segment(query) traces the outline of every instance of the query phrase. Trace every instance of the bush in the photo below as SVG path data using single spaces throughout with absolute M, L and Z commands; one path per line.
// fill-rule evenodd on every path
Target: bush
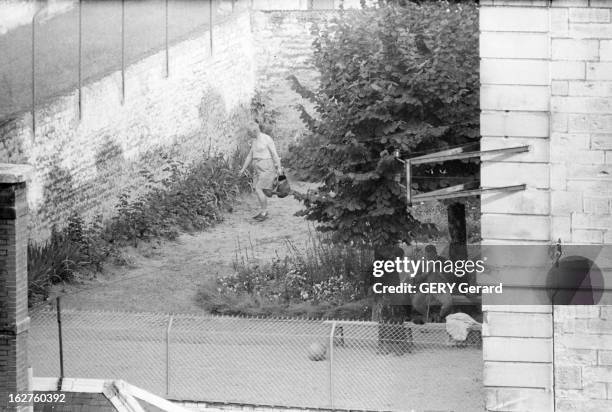
M 303 113 L 313 137 L 301 145 L 294 157 L 314 156 L 314 160 L 297 164 L 307 168 L 314 177 L 323 175 L 318 191 L 303 195 L 306 219 L 317 222 L 320 230 L 332 232 L 338 241 L 378 245 L 392 245 L 399 241 L 411 242 L 421 223 L 407 209 L 403 166 L 394 156 L 409 157 L 468 144 L 477 149 L 479 140 L 478 10 L 475 3 L 470 1 L 457 4 L 440 1 L 417 4 L 406 2 L 393 2 L 388 6 L 349 12 L 313 28 L 313 62 L 321 75 L 318 88 L 313 91 L 307 90 L 293 77 L 294 90 L 315 104 L 316 117 Z M 413 169 L 412 190 L 426 192 L 462 183 L 472 184 L 478 180 L 478 166 L 475 162 L 452 161 L 436 164 L 419 165 Z
M 32 242 L 28 242 L 28 261 L 27 265 L 28 273 L 28 290 L 29 300 L 33 302 L 46 299 L 48 295 L 48 290 L 52 284 L 64 281 L 70 281 L 74 279 L 79 268 L 87 264 L 87 257 L 82 250 L 81 244 L 71 238 L 68 230 L 58 231 L 54 227 L 48 240 L 41 244 L 36 244 Z
M 115 207 L 115 215 L 107 222 L 98 214 L 87 225 L 79 214 L 72 215 L 63 229 L 53 228 L 50 238 L 45 242 L 38 244 L 30 242 L 28 248 L 29 291 L 31 303 L 47 298 L 50 286 L 55 283 L 74 280 L 80 271 L 100 271 L 110 257 L 120 264 L 126 262 L 121 258 L 120 247 L 159 238 L 175 239 L 181 230 L 188 231 L 204 229 L 222 220 L 224 211 L 231 211 L 233 202 L 242 189 L 248 187 L 248 179 L 237 175 L 232 162 L 218 155 L 198 161 L 188 166 L 163 154 L 162 177 L 157 178 L 146 168 L 139 173 L 145 178 L 147 190 L 142 193 L 122 193 Z M 234 156 L 233 161 L 242 159 Z
M 114 240 L 120 242 L 131 242 L 136 245 L 139 241 L 160 238 L 175 239 L 181 230 L 200 230 L 222 220 L 222 213 L 231 209 L 232 204 L 242 187 L 246 185 L 244 177 L 239 177 L 228 160 L 218 155 L 198 162 L 189 167 L 180 162 L 168 159 L 163 169 L 166 174 L 162 179 L 156 179 L 146 169 L 142 171 L 152 189 L 131 199 L 128 193 L 122 194 L 116 207 L 116 213 L 113 219 L 110 232 Z
M 279 115 L 278 111 L 271 108 L 271 97 L 266 93 L 260 90 L 256 90 L 252 99 L 251 100 L 251 115 L 256 122 L 260 125 L 262 132 L 273 136 L 275 133 L 276 122 Z
M 367 318 L 369 314 L 369 302 L 367 298 L 366 281 L 370 274 L 373 257 L 372 253 L 364 249 L 352 248 L 332 243 L 325 237 L 311 235 L 310 245 L 303 251 L 287 242 L 287 255 L 284 259 L 276 258 L 270 262 L 258 263 L 250 260 L 246 249 L 234 262 L 235 273 L 220 277 L 203 286 L 198 295 L 198 300 L 205 309 L 213 313 L 256 316 L 302 316 L 318 318 L 323 317 Z
M 288 148 L 285 157 L 286 164 L 290 165 L 292 171 L 295 177 L 299 180 L 311 182 L 319 182 L 324 178 L 326 171 L 325 163 L 321 161 L 320 153 L 326 141 L 316 134 L 307 134 L 299 143 L 291 144 Z

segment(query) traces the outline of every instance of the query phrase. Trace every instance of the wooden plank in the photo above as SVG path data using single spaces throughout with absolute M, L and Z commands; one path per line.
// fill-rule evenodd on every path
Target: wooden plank
M 458 185 L 450 186 L 445 188 L 439 189 L 425 193 L 425 194 L 430 195 L 436 195 L 434 196 L 448 194 L 467 189 L 466 184 L 460 184 Z M 418 196 L 420 195 L 415 195 L 415 199 Z
M 529 151 L 529 145 L 516 147 L 495 149 L 483 151 L 469 152 L 465 152 L 454 154 L 443 154 L 446 152 L 441 152 L 438 154 L 426 155 L 408 159 L 414 165 L 438 162 L 442 162 L 452 160 L 456 160 L 480 157 L 483 155 L 498 154 L 507 154 L 520 153 Z
M 149 404 L 168 412 L 191 412 L 187 409 L 149 392 L 126 382 L 122 382 L 123 387 L 126 392 L 130 395 L 136 398 L 143 400 Z
M 33 382 L 32 391 L 57 391 L 58 382 L 58 378 L 50 377 L 33 377 Z
M 457 154 L 464 153 L 467 147 L 468 146 L 462 146 L 462 147 L 444 150 L 442 151 L 431 153 L 412 158 L 413 160 L 416 159 L 425 159 L 435 157 L 444 156 L 448 156 Z
M 444 199 L 464 197 L 475 196 L 479 195 L 483 193 L 492 192 L 512 192 L 516 191 L 525 190 L 526 186 L 524 183 L 520 185 L 506 186 L 502 187 L 488 188 L 480 188 L 471 190 L 467 190 L 445 194 L 433 195 L 426 193 L 412 196 L 412 201 L 420 201 L 439 200 Z
M 62 392 L 100 393 L 102 393 L 106 381 L 101 379 L 71 378 L 62 378 Z M 33 391 L 57 391 L 59 378 L 51 377 L 33 377 Z

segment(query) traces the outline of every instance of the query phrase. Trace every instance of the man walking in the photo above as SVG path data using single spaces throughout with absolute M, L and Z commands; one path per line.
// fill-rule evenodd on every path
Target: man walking
M 252 163 L 255 170 L 255 177 L 254 181 L 255 191 L 259 203 L 260 211 L 257 215 L 253 217 L 255 220 L 262 221 L 268 218 L 267 203 L 267 198 L 262 189 L 271 189 L 275 178 L 282 172 L 281 163 L 274 142 L 270 136 L 261 132 L 257 123 L 252 123 L 247 126 L 247 135 L 252 141 L 250 150 L 243 166 L 239 173 L 242 174 L 246 171 L 247 167 Z

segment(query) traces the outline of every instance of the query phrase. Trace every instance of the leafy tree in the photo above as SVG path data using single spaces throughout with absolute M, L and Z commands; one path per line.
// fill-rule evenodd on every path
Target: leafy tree
M 470 143 L 478 144 L 479 132 L 478 15 L 475 3 L 436 2 L 419 4 L 404 2 L 356 11 L 346 11 L 326 24 L 314 27 L 314 62 L 321 75 L 319 88 L 313 92 L 302 87 L 294 77 L 294 89 L 314 102 L 317 113 L 313 117 L 303 109 L 303 117 L 311 130 L 312 137 L 323 144 L 308 154 L 314 157 L 323 177 L 323 183 L 317 192 L 303 195 L 305 218 L 319 222 L 319 230 L 332 231 L 340 241 L 376 245 L 391 245 L 400 240 L 409 241 L 420 225 L 406 209 L 405 189 L 399 184 L 404 172 L 402 164 L 395 159 L 394 154 L 397 150 L 402 157 L 413 157 L 424 153 Z M 477 179 L 478 168 L 474 163 L 457 161 L 414 167 L 413 190 L 428 191 Z

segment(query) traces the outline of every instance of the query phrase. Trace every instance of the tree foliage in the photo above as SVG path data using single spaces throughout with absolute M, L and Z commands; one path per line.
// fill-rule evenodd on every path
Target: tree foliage
M 478 141 L 479 97 L 478 17 L 477 9 L 474 3 L 453 4 L 445 2 L 423 4 L 391 5 L 344 13 L 324 25 L 314 27 L 314 64 L 321 74 L 320 87 L 314 92 L 305 90 L 294 77 L 294 89 L 314 102 L 317 113 L 311 116 L 303 110 L 303 117 L 316 139 L 324 144 L 312 154 L 316 160 L 314 164 L 323 165 L 323 184 L 316 193 L 310 193 L 302 198 L 306 207 L 303 213 L 308 219 L 318 221 L 320 230 L 334 232 L 339 240 L 384 245 L 400 240 L 408 241 L 420 224 L 406 211 L 405 189 L 399 184 L 404 168 L 393 156 L 397 150 L 403 158 Z M 414 168 L 413 190 L 426 191 L 461 183 L 459 176 L 474 180 L 478 169 L 474 164 L 459 161 Z

